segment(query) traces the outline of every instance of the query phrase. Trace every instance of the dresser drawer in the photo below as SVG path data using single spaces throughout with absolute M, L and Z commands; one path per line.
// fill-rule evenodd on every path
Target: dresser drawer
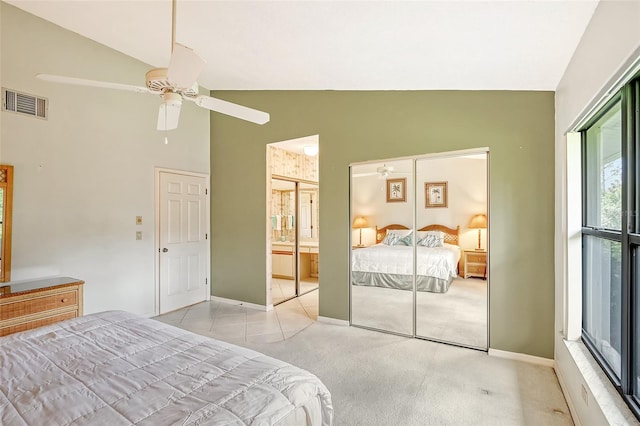
M 466 268 L 467 273 L 472 274 L 479 274 L 483 275 L 485 272 L 485 265 L 473 265 L 469 264 Z
M 84 281 L 69 277 L 52 277 L 28 281 L 15 282 L 4 286 L 4 290 L 0 295 L 0 336 L 5 336 L 14 333 L 52 324 L 64 320 L 82 316 L 83 312 L 83 287 Z
M 4 320 L 49 311 L 76 306 L 78 305 L 78 293 L 76 289 L 71 291 L 66 291 L 50 295 L 40 297 L 36 297 L 26 300 L 4 303 L 1 304 L 2 308 L 0 311 L 0 320 Z
M 475 254 L 467 253 L 466 258 L 467 262 L 472 263 L 485 263 L 486 261 L 486 254 Z
M 0 337 L 8 335 L 14 333 L 33 329 L 44 326 L 49 325 L 68 319 L 74 318 L 78 316 L 78 311 L 70 311 L 57 315 L 40 319 L 27 321 L 23 323 L 14 324 L 0 327 Z

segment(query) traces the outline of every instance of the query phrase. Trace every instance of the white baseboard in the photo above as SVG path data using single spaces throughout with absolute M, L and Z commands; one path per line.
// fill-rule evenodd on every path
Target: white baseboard
M 524 354 L 494 349 L 489 349 L 488 354 L 496 357 L 521 361 L 553 368 L 555 367 L 555 363 L 553 359 L 551 359 Z
M 349 326 L 349 321 L 337 319 L 329 317 L 318 316 L 317 319 L 318 322 L 334 325 L 343 326 Z
M 242 301 L 215 296 L 211 296 L 211 300 L 223 303 L 239 306 L 244 306 L 253 309 L 264 311 L 269 311 L 273 310 L 273 304 L 266 305 L 262 305 L 250 303 Z
M 564 397 L 566 401 L 573 421 L 575 426 L 581 426 L 581 424 L 574 403 L 572 399 L 564 378 L 560 372 L 560 369 L 554 364 L 554 370 L 561 388 Z

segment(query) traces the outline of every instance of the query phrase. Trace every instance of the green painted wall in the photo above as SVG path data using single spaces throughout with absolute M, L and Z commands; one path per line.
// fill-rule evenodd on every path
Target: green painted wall
M 320 316 L 347 320 L 349 313 L 349 163 L 361 161 L 483 147 L 490 148 L 490 348 L 553 358 L 554 278 L 553 258 L 554 206 L 554 92 L 461 91 L 220 91 L 211 93 L 221 98 L 267 111 L 271 114 L 271 122 L 260 126 L 213 113 L 211 117 L 212 221 L 212 279 L 214 295 L 259 304 L 266 305 L 266 144 L 314 134 L 320 134 Z

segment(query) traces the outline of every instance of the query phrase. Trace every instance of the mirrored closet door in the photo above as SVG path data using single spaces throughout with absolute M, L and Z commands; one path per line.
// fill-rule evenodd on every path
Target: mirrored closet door
M 271 291 L 273 303 L 277 304 L 294 297 L 298 296 L 297 269 L 297 257 L 296 208 L 297 204 L 296 193 L 296 182 L 286 180 L 272 179 L 271 216 L 271 225 L 272 235 L 271 239 L 272 261 L 272 272 Z
M 397 160 L 383 163 L 356 165 L 351 166 L 351 222 L 352 226 L 351 269 L 351 320 L 352 324 L 374 329 L 384 330 L 405 335 L 413 335 L 414 302 L 413 287 L 413 197 L 413 160 Z
M 351 325 L 481 349 L 488 348 L 488 273 L 487 230 L 488 188 L 487 184 L 488 152 L 479 152 L 383 161 L 351 165 L 351 299 Z
M 319 265 L 318 261 L 319 245 L 319 192 L 318 185 L 304 182 L 299 182 L 299 239 L 299 295 L 304 294 L 309 292 L 318 288 L 318 279 Z
M 419 227 L 430 227 L 435 237 L 434 241 L 422 239 L 419 231 L 417 250 L 418 260 L 416 302 L 416 336 L 449 343 L 483 349 L 487 348 L 488 289 L 487 284 L 487 159 L 486 153 L 470 155 L 416 159 L 416 180 L 418 187 L 416 193 L 416 222 Z
M 294 180 L 271 178 L 271 208 L 270 212 L 271 224 L 271 295 L 273 304 L 277 304 L 312 291 L 318 289 L 318 274 L 319 266 L 318 262 L 319 244 L 319 193 L 318 184 Z

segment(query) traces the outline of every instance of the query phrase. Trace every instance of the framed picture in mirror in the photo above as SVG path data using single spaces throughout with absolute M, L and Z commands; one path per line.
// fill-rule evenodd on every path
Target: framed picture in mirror
M 387 179 L 386 181 L 387 185 L 386 190 L 386 202 L 406 202 L 406 178 L 396 178 L 394 179 Z
M 425 192 L 426 208 L 435 207 L 447 207 L 447 182 L 426 182 L 425 185 Z

